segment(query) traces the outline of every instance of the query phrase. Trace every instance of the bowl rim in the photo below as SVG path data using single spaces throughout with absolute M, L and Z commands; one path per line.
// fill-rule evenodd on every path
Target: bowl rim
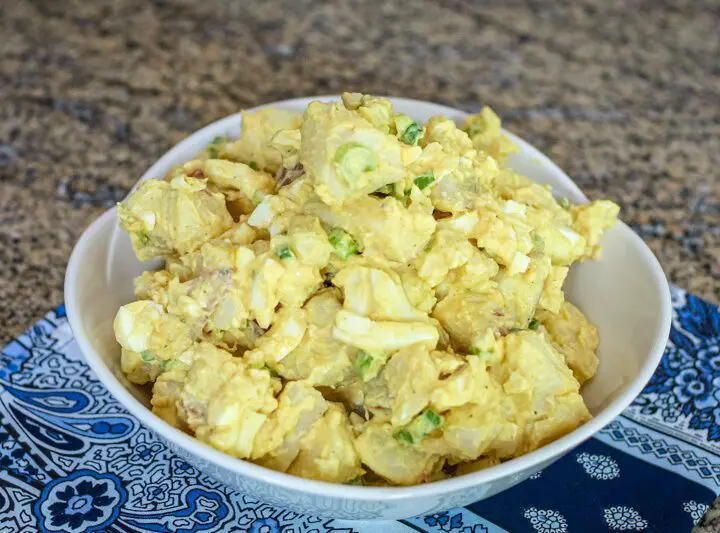
M 225 454 L 172 426 L 154 414 L 128 391 L 95 351 L 85 333 L 76 296 L 79 280 L 77 274 L 87 249 L 115 218 L 116 207 L 112 207 L 99 217 L 84 231 L 73 250 L 66 271 L 64 289 L 67 316 L 76 341 L 86 361 L 98 378 L 120 404 L 141 422 L 163 439 L 173 443 L 192 455 L 212 463 L 222 469 L 279 487 L 318 496 L 371 501 L 398 501 L 445 494 L 489 483 L 504 478 L 509 478 L 540 464 L 548 463 L 590 438 L 622 413 L 642 390 L 654 372 L 663 354 L 671 328 L 672 309 L 670 290 L 664 273 L 656 257 L 640 237 L 621 221 L 616 225 L 640 252 L 643 259 L 650 268 L 654 284 L 661 294 L 660 319 L 660 331 L 649 354 L 635 379 L 626 386 L 626 390 L 589 421 L 566 435 L 527 454 L 470 474 L 414 486 L 373 487 L 346 485 L 308 479 L 277 471 Z M 152 177 L 174 157 L 187 151 L 193 140 L 221 129 L 241 117 L 239 112 L 213 122 L 189 135 L 169 150 L 146 171 L 137 183 Z M 587 202 L 586 198 L 571 178 L 544 154 L 518 136 L 505 131 L 521 149 L 542 162 L 549 172 L 555 174 L 576 201 Z M 408 105 L 431 105 L 438 110 L 436 114 L 451 113 L 456 116 L 467 116 L 464 111 L 431 102 L 404 98 L 386 97 L 394 103 Z M 278 106 L 304 105 L 315 100 L 339 100 L 339 94 L 296 98 L 265 104 L 247 110 Z

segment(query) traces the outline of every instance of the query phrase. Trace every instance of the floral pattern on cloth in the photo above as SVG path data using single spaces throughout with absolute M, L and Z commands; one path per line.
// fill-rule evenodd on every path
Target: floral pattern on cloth
M 693 501 L 688 501 L 683 504 L 683 508 L 686 512 L 690 514 L 692 520 L 694 525 L 697 525 L 701 518 L 702 518 L 709 508 L 709 506 L 705 504 L 700 503 Z
M 641 517 L 637 511 L 632 508 L 623 506 L 615 506 L 604 510 L 604 519 L 612 531 L 639 531 L 646 530 L 648 526 L 648 522 Z
M 69 530 L 70 531 L 100 529 L 111 524 L 117 517 L 120 505 L 126 501 L 127 494 L 119 478 L 111 474 L 100 475 L 92 471 L 78 471 L 67 477 L 54 480 L 45 487 L 34 509 L 36 515 L 42 518 L 38 525 L 41 532 Z
M 594 479 L 603 480 L 616 479 L 620 474 L 619 467 L 613 459 L 607 456 L 603 456 L 593 455 L 585 453 L 577 454 L 577 462 L 582 465 L 586 473 Z
M 325 532 L 360 533 L 382 530 L 387 533 L 410 531 L 471 533 L 541 533 L 639 531 L 648 532 L 689 531 L 700 519 L 720 490 L 720 315 L 717 308 L 681 290 L 673 289 L 673 327 L 666 353 L 654 376 L 629 409 L 586 443 L 509 490 L 467 506 L 393 522 L 357 522 L 305 516 L 267 504 L 251 494 L 239 494 L 204 474 L 178 456 L 122 408 L 99 382 L 84 361 L 70 331 L 62 305 L 0 351 L 0 532 L 84 533 L 137 532 L 215 532 L 236 531 L 256 533 Z
M 524 511 L 524 517 L 528 519 L 533 528 L 539 533 L 567 533 L 567 522 L 561 514 L 553 510 L 537 509 L 532 507 Z
M 683 291 L 673 290 L 674 321 L 667 350 L 659 366 L 641 395 L 635 401 L 628 414 L 641 419 L 648 419 L 665 424 L 673 430 L 673 435 L 688 432 L 703 438 L 716 452 L 720 452 L 720 314 L 715 306 Z

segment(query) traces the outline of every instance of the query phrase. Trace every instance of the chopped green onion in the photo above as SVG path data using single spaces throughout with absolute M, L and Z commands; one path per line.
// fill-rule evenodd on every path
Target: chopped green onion
M 358 374 L 364 382 L 370 381 L 378 375 L 387 358 L 386 354 L 383 353 L 373 354 L 360 350 L 356 356 L 354 366 Z
M 420 440 L 440 427 L 444 422 L 444 418 L 432 409 L 428 409 L 413 420 L 406 428 L 412 433 L 416 440 Z
M 152 352 L 148 350 L 145 350 L 141 352 L 141 356 L 144 361 L 149 362 L 154 360 L 155 356 Z
M 406 207 L 408 207 L 410 203 L 410 197 L 412 190 L 413 189 L 408 188 L 403 191 L 402 196 L 397 199 Z
M 408 116 L 402 113 L 394 116 L 393 119 L 397 138 L 402 142 L 409 145 L 416 145 L 420 139 L 424 136 L 424 129 Z
M 533 246 L 533 250 L 541 254 L 544 250 L 545 244 L 544 240 L 541 236 L 534 232 L 530 235 L 532 236 Z
M 494 354 L 493 353 L 492 351 L 485 350 L 481 350 L 479 347 L 475 346 L 469 346 L 471 347 L 467 350 L 469 355 L 486 357 L 490 357 Z
M 293 257 L 292 253 L 287 245 L 286 245 L 279 247 L 276 252 L 277 256 L 281 259 L 288 259 Z
M 328 238 L 330 243 L 334 248 L 335 252 L 340 258 L 345 259 L 358 252 L 359 247 L 357 242 L 346 232 L 340 228 L 334 228 L 331 232 Z
M 559 201 L 559 204 L 562 208 L 567 209 L 570 207 L 570 202 L 568 198 L 566 196 Z
M 361 173 L 371 171 L 377 169 L 377 158 L 374 152 L 368 148 L 357 143 L 350 142 L 343 145 L 335 152 L 335 162 L 339 165 L 339 170 L 344 179 L 349 182 L 355 181 Z
M 208 144 L 207 150 L 209 157 L 214 159 L 219 157 L 219 145 L 225 142 L 226 138 L 222 136 L 217 136 L 213 138 L 213 139 L 209 145 Z
M 441 426 L 444 421 L 443 417 L 431 409 L 427 409 L 423 415 L 425 419 L 432 427 L 437 428 Z
M 415 122 L 411 122 L 404 131 L 400 138 L 401 141 L 409 145 L 415 145 L 422 136 L 423 134 L 423 129 Z
M 540 327 L 540 323 L 536 318 L 532 318 L 529 323 L 528 325 L 528 329 L 532 330 L 536 330 Z
M 266 364 L 260 369 L 265 370 L 272 376 L 270 377 L 279 377 L 279 375 L 275 370 L 271 368 Z
M 409 445 L 414 445 L 415 441 L 414 437 L 410 431 L 404 429 L 398 431 L 394 434 L 394 438 L 399 441 Z
M 396 432 L 394 436 L 397 440 L 406 444 L 417 444 L 431 433 L 441 426 L 446 421 L 443 417 L 431 409 L 426 409 L 423 413 L 415 417 L 415 419 L 402 429 Z
M 477 125 L 472 125 L 470 126 L 464 130 L 470 138 L 472 138 L 476 135 L 480 133 L 481 133 L 483 128 Z
M 394 195 L 395 191 L 395 188 L 393 184 L 387 184 L 374 191 L 374 194 L 384 195 L 385 196 L 389 196 Z
M 394 437 L 398 440 L 407 444 L 414 444 L 418 443 L 425 437 L 440 427 L 444 422 L 444 418 L 432 409 L 427 409 L 403 429 L 395 433 Z
M 259 170 L 259 167 L 256 161 L 252 160 L 253 161 L 250 161 L 248 165 L 251 169 L 256 171 Z
M 355 363 L 355 368 L 360 375 L 360 376 L 364 378 L 371 366 L 373 362 L 373 358 L 370 354 L 366 352 L 361 350 L 358 354 Z
M 414 181 L 418 188 L 422 190 L 424 189 L 435 181 L 434 175 L 432 170 L 430 170 L 425 173 L 415 178 Z

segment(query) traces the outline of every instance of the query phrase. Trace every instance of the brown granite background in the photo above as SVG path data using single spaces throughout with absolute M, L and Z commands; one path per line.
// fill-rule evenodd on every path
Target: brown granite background
M 497 0 L 482 2 L 447 0 L 313 2 L 306 0 L 278 0 L 261 2 L 108 0 L 102 1 L 0 0 L 0 345 L 61 301 L 64 268 L 73 244 L 90 221 L 122 197 L 145 169 L 169 147 L 197 128 L 246 106 L 302 95 L 337 93 L 345 89 L 433 100 L 473 111 L 488 103 L 500 113 L 509 128 L 545 151 L 578 182 L 591 198 L 609 197 L 622 205 L 622 217 L 636 229 L 658 255 L 671 281 L 717 303 L 720 297 L 720 3 L 716 0 L 581 0 L 577 1 Z

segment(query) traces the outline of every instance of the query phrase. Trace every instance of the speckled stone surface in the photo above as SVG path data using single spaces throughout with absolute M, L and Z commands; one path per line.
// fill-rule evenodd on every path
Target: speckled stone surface
M 233 2 L 140 0 L 72 1 L 0 1 L 0 343 L 4 343 L 62 300 L 62 280 L 72 245 L 88 223 L 125 194 L 145 169 L 168 148 L 199 127 L 244 107 L 301 95 L 336 93 L 344 89 L 433 100 L 476 112 L 484 103 L 493 106 L 505 120 L 507 127 L 536 145 L 566 170 L 591 198 L 609 197 L 621 205 L 623 219 L 639 232 L 657 254 L 671 281 L 717 303 L 720 299 L 720 131 L 720 4 L 715 0 L 583 0 L 572 2 L 525 0 L 392 2 L 379 0 Z

